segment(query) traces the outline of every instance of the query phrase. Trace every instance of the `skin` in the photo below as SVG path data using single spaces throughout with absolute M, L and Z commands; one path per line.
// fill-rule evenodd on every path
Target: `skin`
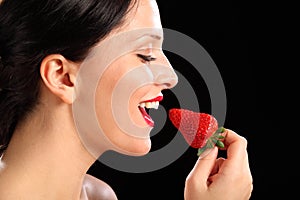
M 41 88 L 40 103 L 30 115 L 21 123 L 17 126 L 7 150 L 1 160 L 0 177 L 0 188 L 1 198 L 8 199 L 28 199 L 32 200 L 49 199 L 118 199 L 111 187 L 105 183 L 86 174 L 87 170 L 95 161 L 95 157 L 91 155 L 82 143 L 77 133 L 73 118 L 72 107 L 73 97 L 77 75 L 80 67 L 80 63 L 74 63 L 57 54 L 53 54 L 44 58 L 40 68 L 42 81 Z M 232 131 L 228 131 L 225 142 L 229 156 L 226 160 L 216 159 L 217 150 L 213 151 L 206 157 L 196 163 L 195 167 L 187 178 L 185 190 L 185 199 L 189 200 L 198 199 L 248 199 L 252 190 L 252 180 L 247 159 L 246 140 Z M 105 72 L 99 82 L 97 89 L 96 98 L 104 99 L 104 103 L 96 104 L 97 117 L 100 123 L 106 120 L 102 125 L 108 138 L 114 146 L 131 155 L 143 155 L 147 153 L 152 145 L 148 133 L 141 139 L 127 134 L 118 128 L 113 119 L 112 114 L 104 112 L 110 102 L 114 87 L 120 78 L 135 66 L 145 64 L 132 53 L 118 58 Z M 120 29 L 113 31 L 105 40 L 117 33 L 145 27 L 156 28 L 162 28 L 156 2 L 152 0 L 141 0 L 139 6 L 127 17 L 127 23 Z M 128 109 L 133 122 L 142 127 L 147 126 L 137 108 L 137 104 L 145 100 L 156 97 L 162 90 L 170 88 L 176 84 L 170 80 L 165 82 L 155 82 L 135 90 L 130 98 Z M 171 67 L 168 61 L 161 50 L 157 49 L 145 49 L 143 54 L 153 53 L 157 59 L 154 63 Z M 101 153 L 109 149 L 102 147 Z
M 204 158 L 198 159 L 194 167 L 189 174 L 186 180 L 184 194 L 185 199 L 191 200 L 206 199 L 220 200 L 224 199 L 237 200 L 249 200 L 253 189 L 252 177 L 249 166 L 246 148 L 247 148 L 247 140 L 230 129 L 226 129 L 224 143 L 226 147 L 222 150 L 227 150 L 227 158 L 217 158 L 218 152 L 218 148 L 216 147 L 206 156 Z

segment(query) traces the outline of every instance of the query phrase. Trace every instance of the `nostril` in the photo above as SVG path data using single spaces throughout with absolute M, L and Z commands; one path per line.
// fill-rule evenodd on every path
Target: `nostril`
M 169 78 L 168 82 L 165 83 L 166 87 L 169 89 L 174 87 L 178 82 L 178 78 L 176 77 L 172 77 L 174 78 Z
M 155 83 L 162 85 L 163 85 L 167 88 L 171 88 L 175 86 L 178 82 L 178 77 L 173 68 L 164 66 L 155 66 L 157 67 L 152 67 L 151 70 L 153 74 Z
M 158 84 L 162 85 L 167 89 L 173 88 L 178 82 L 178 80 L 177 76 L 170 76 L 166 74 L 163 74 L 159 75 L 157 78 L 156 76 L 155 82 Z

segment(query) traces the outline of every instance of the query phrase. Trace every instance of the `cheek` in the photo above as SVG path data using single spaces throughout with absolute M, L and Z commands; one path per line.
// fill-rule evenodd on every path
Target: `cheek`
M 101 98 L 96 102 L 96 112 L 99 125 L 103 131 L 104 134 L 107 138 L 110 143 L 110 149 L 128 155 L 143 155 L 149 152 L 151 147 L 151 141 L 149 136 L 150 134 L 150 130 L 136 131 L 130 127 L 126 127 L 121 123 L 116 118 L 114 113 L 124 113 L 125 110 L 128 115 L 125 121 L 129 120 L 134 126 L 139 123 L 143 123 L 142 119 L 140 115 L 139 111 L 136 106 L 129 105 L 129 106 L 124 105 L 119 107 L 120 109 L 112 108 L 111 100 L 108 98 Z M 102 92 L 100 88 L 99 86 L 99 92 Z M 103 95 L 98 95 L 101 97 Z
M 95 109 L 99 125 L 107 138 L 108 138 L 112 145 L 112 149 L 128 154 L 145 154 L 150 150 L 151 144 L 149 135 L 150 135 L 151 128 L 146 125 L 138 108 L 138 104 L 143 96 L 149 91 L 148 86 L 143 86 L 145 78 L 140 76 L 137 76 L 133 69 L 122 73 L 113 73 L 115 70 L 108 70 L 99 81 L 95 98 Z
M 117 82 L 117 76 L 112 76 L 110 75 L 114 72 L 110 70 L 107 70 L 100 79 L 96 90 L 95 97 L 95 109 L 99 125 L 104 132 L 107 137 L 111 133 L 116 132 L 117 128 L 114 118 L 112 110 L 112 102 L 113 90 Z

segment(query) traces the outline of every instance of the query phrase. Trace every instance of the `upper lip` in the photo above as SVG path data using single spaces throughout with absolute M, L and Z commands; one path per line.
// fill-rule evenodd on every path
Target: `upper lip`
M 158 95 L 158 96 L 152 99 L 150 99 L 142 102 L 145 102 L 143 103 L 150 102 L 154 102 L 158 101 L 159 102 L 163 100 L 163 95 Z

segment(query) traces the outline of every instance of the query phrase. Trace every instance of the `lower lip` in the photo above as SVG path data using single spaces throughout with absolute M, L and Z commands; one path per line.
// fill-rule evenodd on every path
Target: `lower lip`
M 139 109 L 144 119 L 149 126 L 154 127 L 154 122 L 150 116 L 148 114 L 145 109 L 146 108 L 143 108 L 139 107 Z

